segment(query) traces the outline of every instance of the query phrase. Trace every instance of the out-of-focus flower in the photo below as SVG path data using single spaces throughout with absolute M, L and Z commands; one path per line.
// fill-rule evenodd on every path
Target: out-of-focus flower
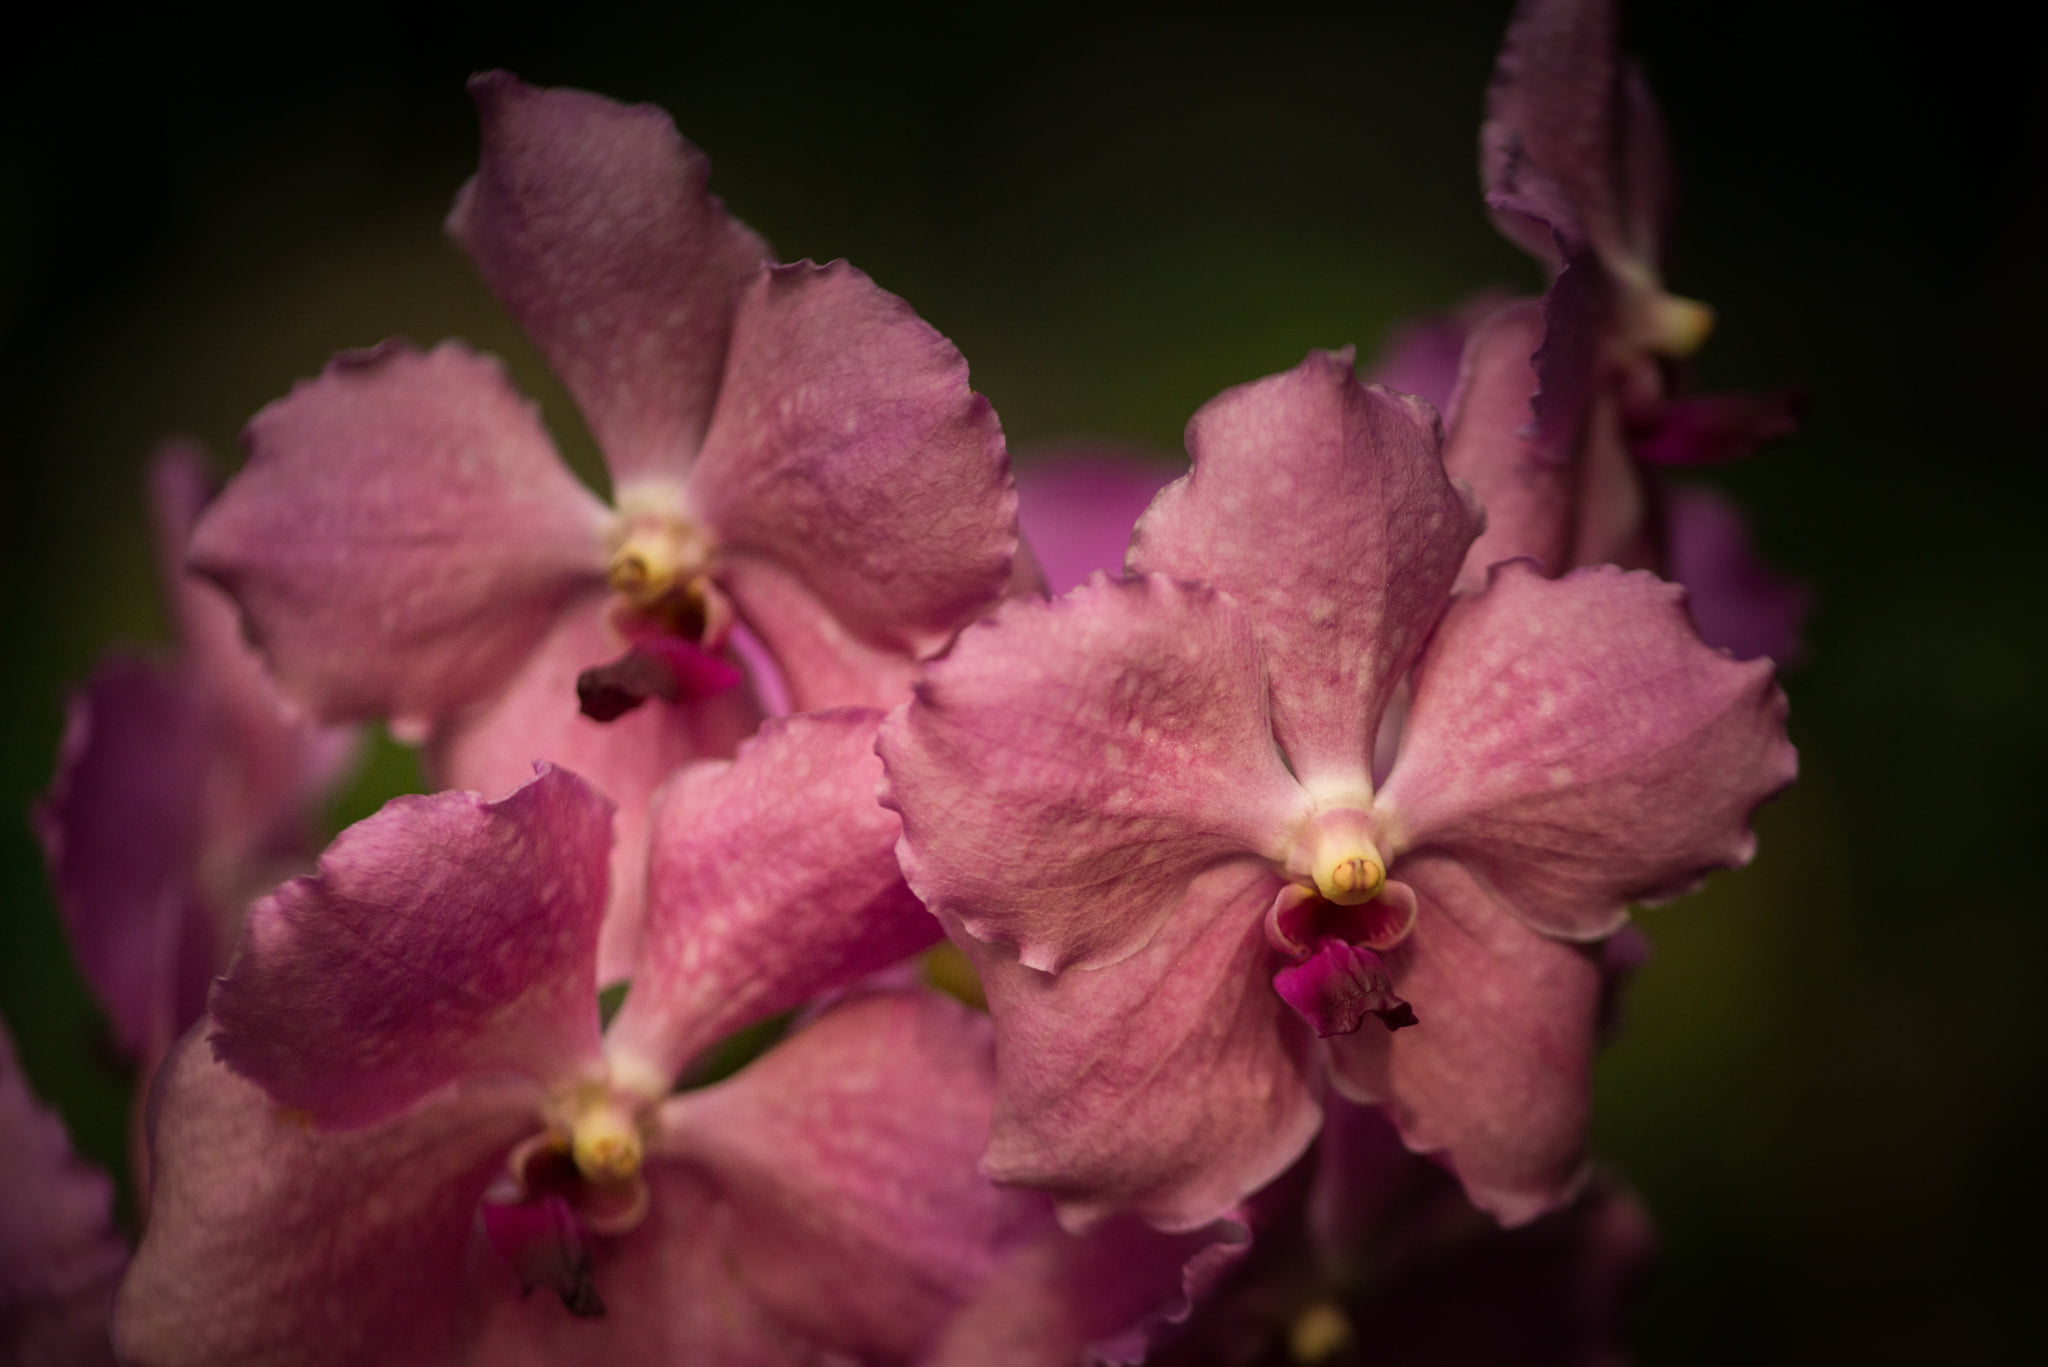
M 671 1095 L 684 1064 L 723 1032 L 809 1001 L 926 945 L 935 931 L 894 868 L 895 818 L 874 803 L 876 712 L 845 710 L 770 723 L 733 761 L 686 768 L 657 800 L 643 960 L 618 1015 L 600 1030 L 595 953 L 605 901 L 610 804 L 577 777 L 553 768 L 496 803 L 463 793 L 399 799 L 334 842 L 315 877 L 289 883 L 255 909 L 241 955 L 213 998 L 213 1060 L 196 1034 L 169 1061 L 153 1132 L 159 1175 L 146 1235 L 116 1309 L 116 1340 L 133 1363 L 446 1363 L 462 1351 L 488 1362 L 810 1362 L 826 1351 L 903 1362 L 930 1348 L 1012 1258 L 1037 1249 L 1056 1275 L 1069 1264 L 1044 1198 L 990 1187 L 973 1165 L 987 1134 L 992 1043 L 982 1018 L 938 996 L 882 992 L 835 1005 L 727 1082 Z M 1174 1239 L 1139 1231 L 1149 1262 L 1101 1299 L 1068 1303 L 1060 1332 L 1104 1338 L 1182 1303 L 1184 1268 L 1231 1230 Z
M 1048 592 L 1058 596 L 1079 585 L 1098 570 L 1120 573 L 1134 524 L 1159 492 L 1185 471 L 1185 463 L 1139 448 L 1090 443 L 1069 445 L 1020 458 L 1017 471 L 1019 528 L 1041 569 Z
M 250 900 L 311 862 L 320 807 L 332 793 L 355 753 L 354 732 L 312 723 L 281 700 L 238 630 L 233 605 L 217 587 L 184 573 L 185 547 L 207 497 L 206 457 L 191 443 L 171 443 L 157 454 L 151 466 L 150 492 L 159 556 L 176 633 L 176 648 L 166 661 L 119 654 L 105 661 L 71 702 L 56 775 L 34 817 L 74 954 L 123 1051 L 142 1062 L 141 1093 L 156 1062 L 179 1034 L 203 1013 L 208 984 L 229 958 Z
M 429 768 L 440 783 L 498 794 L 518 785 L 536 757 L 574 767 L 621 804 L 615 908 L 602 949 L 608 978 L 632 963 L 647 795 L 682 761 L 730 751 L 759 716 L 724 648 L 736 620 L 764 644 L 796 709 L 899 701 L 912 669 L 1004 591 L 1012 572 L 1014 501 L 1000 427 L 955 349 L 900 301 L 845 264 L 764 266 L 765 245 L 707 192 L 708 164 L 661 112 L 567 90 L 538 90 L 498 72 L 473 81 L 484 141 L 479 171 L 457 200 L 448 225 L 575 398 L 612 473 L 609 506 L 579 485 L 497 363 L 449 342 L 424 354 L 401 342 L 346 356 L 257 415 L 245 433 L 251 459 L 199 527 L 193 563 L 229 588 L 284 687 L 324 717 L 384 716 L 403 734 L 430 737 Z
M 1699 643 L 1675 587 L 1608 567 L 1547 581 L 1522 562 L 1499 567 L 1481 593 L 1449 598 L 1481 515 L 1444 475 L 1435 420 L 1424 404 L 1355 381 L 1348 356 L 1316 352 L 1295 370 L 1225 392 L 1190 421 L 1191 474 L 1159 497 L 1137 527 L 1126 581 L 1099 579 L 1052 604 L 1010 603 L 968 631 L 882 729 L 888 801 L 903 814 L 906 877 L 979 967 L 1003 1047 L 991 1175 L 1053 1190 L 1072 1221 L 1131 1206 L 1167 1229 L 1202 1223 L 1283 1171 L 1316 1133 L 1318 1046 L 1340 1091 L 1386 1105 L 1412 1148 L 1444 1154 L 1478 1204 L 1512 1223 L 1564 1201 L 1582 1179 L 1590 1061 L 1602 994 L 1596 942 L 1622 926 L 1629 902 L 1675 895 L 1752 854 L 1749 812 L 1792 779 L 1794 761 L 1769 663 L 1739 664 Z M 1383 716 L 1412 669 L 1412 693 L 1392 770 L 1377 784 L 1370 759 Z
M 128 1255 L 112 1220 L 113 1187 L 106 1176 L 74 1155 L 62 1122 L 38 1104 L 19 1065 L 9 1033 L 0 1024 L 0 1359 L 14 1367 L 90 1367 L 114 1362 L 106 1326 L 108 1309 Z
M 1260 1199 L 1254 1250 L 1173 1342 L 1152 1360 L 1159 1367 L 1441 1366 L 1613 1367 L 1620 1362 L 1624 1311 L 1654 1252 L 1654 1235 L 1642 1206 L 1623 1186 L 1599 1174 L 1571 1204 L 1521 1228 L 1505 1230 L 1466 1202 L 1455 1181 L 1431 1163 L 1407 1153 L 1395 1131 L 1377 1111 L 1333 1099 L 1315 1150 Z

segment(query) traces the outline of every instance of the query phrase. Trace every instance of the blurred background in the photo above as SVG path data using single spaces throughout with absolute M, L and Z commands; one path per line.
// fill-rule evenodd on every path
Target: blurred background
M 0 135 L 0 617 L 7 662 L 0 684 L 0 1003 L 33 1080 L 99 1162 L 122 1165 L 127 1086 L 65 953 L 26 810 L 50 779 L 66 695 L 109 643 L 163 640 L 141 498 L 141 462 L 162 435 L 194 434 L 232 464 L 242 421 L 342 347 L 456 335 L 504 356 L 581 468 L 595 468 L 577 416 L 439 226 L 476 153 L 463 77 L 486 66 L 663 105 L 715 162 L 713 186 L 788 259 L 850 257 L 958 342 L 1016 445 L 1095 435 L 1177 452 L 1184 419 L 1219 388 L 1293 365 L 1310 346 L 1377 346 L 1397 322 L 1491 286 L 1535 290 L 1536 268 L 1491 231 L 1476 193 L 1475 134 L 1506 0 L 1148 13 L 1123 6 L 721 7 L 600 1 L 574 6 L 370 3 L 240 18 L 10 18 Z M 1670 284 L 1721 311 L 1698 371 L 1703 387 L 1808 384 L 1815 402 L 1803 434 L 1713 478 L 1748 506 L 1762 548 L 1816 590 L 1806 661 L 1786 676 L 1803 777 L 1764 817 L 1753 868 L 1641 919 L 1657 946 L 1602 1069 L 1596 1148 L 1642 1192 L 1662 1228 L 1663 1256 L 1630 1328 L 1643 1362 L 2046 1360 L 2037 1164 L 2048 1152 L 2042 770 L 2048 763 L 2048 647 L 2041 594 L 2048 228 L 2042 23 L 2032 6 L 1722 2 L 1641 5 L 1629 24 L 1670 122 L 1685 191 Z M 409 753 L 384 741 L 332 819 L 351 820 L 417 779 Z

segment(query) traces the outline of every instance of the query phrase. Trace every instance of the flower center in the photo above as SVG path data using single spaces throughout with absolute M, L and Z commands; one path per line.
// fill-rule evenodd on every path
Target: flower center
M 671 489 L 640 489 L 621 492 L 606 580 L 624 610 L 663 629 L 694 640 L 704 637 L 716 613 L 711 604 L 716 595 L 708 574 L 715 544 L 702 528 L 684 512 L 679 495 Z
M 570 1152 L 577 1170 L 589 1182 L 603 1184 L 630 1180 L 638 1176 L 644 1155 L 644 1144 L 636 1112 L 608 1093 L 581 1099 L 570 1122 Z
M 1367 832 L 1368 818 L 1364 812 L 1347 808 L 1318 814 L 1304 840 L 1306 870 L 1322 899 L 1340 906 L 1361 906 L 1378 896 L 1387 882 L 1387 862 Z

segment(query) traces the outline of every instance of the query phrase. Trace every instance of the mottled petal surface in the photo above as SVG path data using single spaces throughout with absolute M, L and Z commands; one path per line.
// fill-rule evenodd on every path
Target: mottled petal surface
M 1234 596 L 1256 625 L 1271 681 L 1274 731 L 1305 787 L 1368 788 L 1371 742 L 1391 689 L 1410 665 L 1443 605 L 1467 548 L 1483 526 L 1483 513 L 1444 475 L 1437 418 L 1427 404 L 1357 382 L 1347 353 L 1315 352 L 1293 370 L 1226 391 L 1195 413 L 1186 432 L 1194 471 L 1162 493 L 1138 525 L 1129 568 L 1206 582 Z
M 1784 665 L 1798 659 L 1803 626 L 1813 598 L 1806 585 L 1765 562 L 1752 545 L 1741 510 L 1728 498 L 1703 486 L 1684 486 L 1667 489 L 1664 498 L 1666 549 L 1671 576 L 1686 588 L 1689 607 L 1706 643 L 1728 651 L 1738 659 L 1767 657 Z
M 826 1347 L 868 1358 L 903 1361 L 921 1352 L 994 1269 L 1005 1249 L 1047 1228 L 1045 1206 L 1030 1194 L 993 1188 L 975 1168 L 988 1128 L 993 1046 L 985 1019 L 950 999 L 927 993 L 890 993 L 856 999 L 835 1008 L 722 1085 L 674 1097 L 664 1105 L 657 1152 L 704 1172 L 734 1215 L 727 1232 L 740 1278 L 780 1319 Z
M 1164 1228 L 1185 1230 L 1203 1225 L 1276 1176 L 1307 1147 L 1321 1119 L 1311 1076 L 1312 1032 L 1270 986 L 1279 957 L 1267 944 L 1262 917 L 1280 881 L 1257 861 L 1239 860 L 1202 875 L 1148 946 L 1111 967 L 1049 975 L 1023 966 L 1000 950 L 967 938 L 963 943 L 979 969 L 998 1034 L 1000 1073 L 994 1136 L 984 1167 L 995 1180 L 1040 1186 L 1056 1195 L 1069 1226 L 1081 1226 L 1125 1207 Z
M 624 106 L 584 91 L 533 88 L 502 71 L 471 79 L 483 139 L 478 172 L 459 195 L 447 225 L 575 398 L 610 466 L 615 486 L 648 474 L 681 473 L 710 422 L 742 282 L 763 263 L 768 247 L 708 193 L 709 159 L 679 136 L 667 114 L 651 105 Z
M 1371 1027 L 1326 1042 L 1333 1078 L 1340 1090 L 1355 1100 L 1384 1104 L 1410 1149 L 1445 1157 L 1476 1204 L 1510 1224 L 1520 1224 L 1567 1200 L 1583 1178 L 1592 1064 L 1602 985 L 1596 952 L 1543 937 L 1509 914 L 1455 862 L 1439 858 L 1416 858 L 1400 865 L 1423 903 L 1412 935 L 1385 955 L 1398 993 L 1413 1005 L 1419 1024 L 1393 1033 Z
M 476 791 L 488 798 L 503 797 L 529 781 L 539 760 L 560 765 L 585 779 L 616 803 L 607 909 L 599 950 L 599 981 L 610 983 L 630 976 L 637 958 L 643 916 L 649 803 L 656 789 L 670 774 L 695 759 L 728 757 L 759 720 L 759 709 L 746 688 L 738 688 L 677 704 L 653 701 L 607 724 L 594 721 L 579 711 L 575 686 L 580 673 L 613 657 L 623 643 L 606 625 L 604 595 L 594 594 L 570 605 L 499 695 L 438 727 L 427 747 L 425 769 L 438 785 Z
M 1464 593 L 1484 586 L 1489 566 L 1521 555 L 1533 558 L 1547 575 L 1564 570 L 1572 541 L 1577 478 L 1574 463 L 1546 447 L 1535 431 L 1532 404 L 1539 387 L 1534 359 L 1547 338 L 1544 304 L 1524 299 L 1503 308 L 1473 328 L 1460 373 L 1458 414 L 1446 440 L 1444 464 L 1451 477 L 1468 483 L 1486 511 L 1486 528 L 1467 552 L 1456 585 Z
M 840 706 L 893 707 L 908 699 L 918 663 L 910 655 L 860 639 L 833 615 L 829 604 L 792 571 L 760 555 L 734 554 L 722 561 L 721 579 L 735 600 L 744 606 L 752 632 L 767 656 L 791 711 L 810 711 Z
M 1206 588 L 1150 576 L 1121 582 L 1099 578 L 1052 604 L 1013 601 L 962 635 L 951 654 L 930 666 L 914 702 L 885 721 L 879 748 L 888 771 L 887 803 L 904 815 L 903 866 L 910 885 L 935 912 L 958 919 L 975 938 L 1016 947 L 1025 966 L 1050 971 L 1112 963 L 1141 949 L 1199 871 L 1220 860 L 1279 847 L 1307 803 L 1276 753 L 1266 714 L 1266 677 L 1252 623 L 1229 599 Z
M 630 993 L 605 1038 L 608 1055 L 634 1057 L 652 1076 L 673 1077 L 697 1051 L 739 1028 L 851 983 L 939 940 L 941 927 L 906 888 L 894 855 L 901 822 L 875 799 L 883 773 L 873 745 L 881 714 L 868 709 L 843 709 L 769 721 L 730 764 L 699 764 L 678 774 L 654 802 L 645 945 Z
M 303 1110 L 324 1126 L 361 1126 L 389 1117 L 445 1085 L 473 1076 L 512 1076 L 552 1086 L 572 1080 L 597 1053 L 596 942 L 604 901 L 612 804 L 563 769 L 548 769 L 509 797 L 489 804 L 470 792 L 399 798 L 341 834 L 322 857 L 317 875 L 290 881 L 253 909 L 242 949 L 213 995 L 214 1049 L 236 1070 L 260 1083 L 280 1105 Z
M 1595 566 L 1551 582 L 1521 560 L 1497 567 L 1486 591 L 1453 605 L 1419 665 L 1403 751 L 1375 805 L 1401 849 L 1449 850 L 1516 915 L 1541 932 L 1594 939 L 1620 926 L 1630 902 L 1672 897 L 1695 886 L 1710 870 L 1744 864 L 1755 850 L 1749 814 L 1793 779 L 1797 758 L 1784 733 L 1785 700 L 1766 661 L 1738 663 L 1700 643 L 1685 610 L 1683 590 L 1642 573 Z
M 702 454 L 685 487 L 690 505 L 726 546 L 774 562 L 795 576 L 850 635 L 866 644 L 918 658 L 930 654 L 1004 592 L 1016 544 L 1015 499 L 1000 427 L 989 403 L 969 389 L 966 364 L 954 347 L 898 299 L 843 262 L 775 267 L 755 279 L 741 299 L 725 381 Z M 749 600 L 741 583 L 730 584 L 742 616 L 773 646 L 779 633 L 764 617 L 778 605 Z M 785 675 L 799 677 L 802 661 L 781 659 Z
M 112 1182 L 74 1154 L 62 1120 L 39 1104 L 22 1073 L 8 1032 L 0 1025 L 0 1359 L 14 1367 L 94 1367 L 114 1361 L 106 1323 L 114 1289 L 127 1262 L 127 1251 L 114 1228 Z
M 216 965 L 213 928 L 196 901 L 196 874 L 203 842 L 205 805 L 215 734 L 209 712 L 181 675 L 150 662 L 118 656 L 102 664 L 82 692 L 70 700 L 55 780 L 34 817 L 76 961 L 125 1053 L 137 1057 L 168 1046 L 180 1026 L 203 1006 L 206 981 Z M 181 947 L 188 934 L 200 936 L 195 975 L 181 974 Z
M 155 1179 L 147 1232 L 116 1302 L 115 1340 L 130 1367 L 347 1367 L 369 1362 L 405 1367 L 439 1367 L 455 1359 L 466 1248 L 474 1234 L 476 1203 L 518 1139 L 538 1126 L 528 1098 L 498 1090 L 447 1093 L 379 1126 L 340 1134 L 315 1132 L 280 1112 L 262 1090 L 212 1059 L 196 1031 L 174 1053 L 160 1076 L 153 1112 Z
M 193 564 L 233 593 L 284 688 L 327 718 L 385 715 L 409 731 L 493 691 L 540 635 L 567 593 L 605 572 L 604 509 L 561 465 L 530 404 L 514 393 L 498 363 L 448 342 L 426 354 L 394 341 L 375 350 L 338 356 L 325 373 L 260 411 L 244 431 L 250 461 L 203 517 L 192 543 Z
M 627 1234 L 591 1237 L 590 1283 L 604 1304 L 602 1318 L 572 1316 L 557 1296 L 541 1289 L 522 1297 L 516 1271 L 491 1254 L 471 1257 L 471 1295 L 478 1315 L 465 1360 L 481 1367 L 665 1367 L 702 1363 L 709 1367 L 814 1367 L 821 1359 L 815 1347 L 772 1318 L 735 1274 L 726 1244 L 732 1217 L 703 1179 L 681 1164 L 656 1161 L 643 1170 L 651 1191 L 646 1220 Z
M 1073 447 L 1051 452 L 1017 467 L 1019 529 L 1039 560 L 1049 592 L 1058 596 L 1079 585 L 1095 572 L 1120 573 L 1134 526 L 1159 491 L 1184 471 L 1154 454 L 1118 447 Z

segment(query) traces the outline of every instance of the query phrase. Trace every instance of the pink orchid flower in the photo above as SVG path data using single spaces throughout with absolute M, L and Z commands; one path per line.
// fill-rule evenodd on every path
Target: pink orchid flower
M 113 1187 L 105 1174 L 75 1156 L 61 1119 L 38 1104 L 18 1063 L 10 1034 L 0 1024 L 0 1359 L 14 1367 L 95 1367 L 115 1361 L 107 1330 L 108 1308 L 129 1254 L 112 1223 Z
M 1674 586 L 1606 566 L 1546 580 L 1524 561 L 1499 566 L 1478 594 L 1450 596 L 1483 517 L 1444 474 L 1438 425 L 1425 404 L 1355 380 L 1348 354 L 1315 353 L 1293 371 L 1227 391 L 1197 413 L 1187 429 L 1193 472 L 1161 495 L 1138 525 L 1125 581 L 1099 578 L 1052 604 L 1008 603 L 966 633 L 884 725 L 880 741 L 907 880 L 981 970 L 1001 1048 L 991 1176 L 1050 1189 L 1075 1225 L 1129 1207 L 1167 1229 L 1201 1224 L 1282 1172 L 1316 1134 L 1323 1076 L 1352 1098 L 1386 1104 L 1410 1147 L 1443 1155 L 1479 1205 L 1514 1222 L 1564 1201 L 1582 1180 L 1592 1049 L 1602 994 L 1599 942 L 1623 926 L 1630 902 L 1674 896 L 1753 853 L 1748 814 L 1794 776 L 1769 663 L 1739 664 L 1699 643 Z M 1413 685 L 1389 772 L 1375 773 L 1373 744 L 1403 682 Z
M 610 978 L 633 962 L 648 794 L 683 761 L 730 752 L 760 717 L 724 647 L 736 623 L 760 641 L 795 709 L 900 701 L 914 666 L 1003 593 L 1013 571 L 1014 501 L 999 424 L 950 343 L 850 265 L 765 265 L 766 246 L 707 192 L 708 164 L 661 112 L 570 90 L 540 90 L 497 72 L 472 81 L 482 124 L 481 168 L 458 198 L 448 226 L 572 394 L 604 454 L 613 489 L 609 505 L 578 484 L 498 364 L 449 341 L 426 353 L 398 341 L 344 357 L 258 414 L 245 432 L 250 461 L 199 526 L 193 563 L 229 589 L 284 687 L 323 717 L 385 716 L 400 733 L 429 739 L 429 768 L 438 783 L 498 795 L 518 785 L 538 757 L 582 772 L 620 804 L 615 910 L 601 953 Z
M 150 468 L 150 498 L 166 595 L 176 633 L 176 648 L 165 662 L 119 654 L 103 662 L 69 707 L 56 776 L 33 816 L 74 954 L 123 1051 L 143 1064 L 137 1095 L 146 1094 L 150 1071 L 175 1039 L 203 1013 L 207 986 L 231 954 L 248 902 L 282 878 L 311 865 L 319 809 L 339 783 L 356 753 L 351 729 L 315 725 L 282 700 L 240 634 L 233 605 L 217 587 L 184 572 L 185 547 L 209 493 L 208 461 L 196 446 L 175 441 L 157 453 Z
M 1186 1281 L 1208 1276 L 1234 1226 L 1173 1239 L 1128 1227 L 1137 1261 L 1097 1297 L 1063 1294 L 1089 1249 L 1058 1230 L 1043 1197 L 991 1187 L 973 1165 L 987 1134 L 992 1043 L 984 1019 L 934 994 L 881 991 L 842 1000 L 724 1083 L 677 1093 L 672 1084 L 692 1057 L 724 1034 L 853 982 L 931 941 L 935 929 L 894 866 L 895 817 L 874 803 L 876 712 L 847 709 L 770 723 L 732 761 L 690 765 L 657 798 L 643 958 L 619 1014 L 600 1027 L 596 952 L 606 897 L 611 803 L 566 770 L 551 769 L 495 803 L 462 792 L 398 799 L 336 840 L 314 876 L 287 884 L 255 908 L 241 954 L 213 997 L 211 1042 L 190 1035 L 166 1066 L 153 1132 L 159 1173 L 146 1235 L 116 1306 L 115 1340 L 129 1363 L 812 1363 L 831 1353 L 902 1363 L 936 1347 L 986 1284 L 1017 1276 L 1061 1309 L 1045 1330 L 1073 1349 L 1184 1309 Z

